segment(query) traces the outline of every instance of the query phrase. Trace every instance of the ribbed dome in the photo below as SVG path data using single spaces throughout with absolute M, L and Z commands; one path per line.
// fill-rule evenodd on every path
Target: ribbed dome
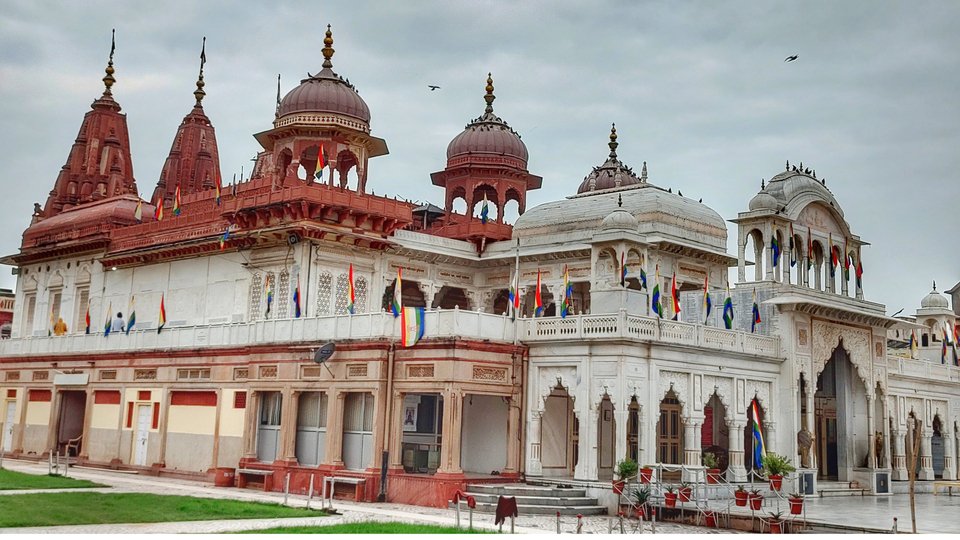
M 593 169 L 584 179 L 578 189 L 578 194 L 593 191 L 599 191 L 612 188 L 624 187 L 644 183 L 646 179 L 646 165 L 645 161 L 639 179 L 632 170 L 617 159 L 616 148 L 618 147 L 616 130 L 614 125 L 611 130 L 609 146 L 610 153 L 606 161 L 600 166 Z
M 949 309 L 949 305 L 948 301 L 944 296 L 937 292 L 935 288 L 921 301 L 921 308 L 934 308 Z
M 492 76 L 488 74 L 485 99 L 487 106 L 483 115 L 475 119 L 465 127 L 464 131 L 452 139 L 447 148 L 447 161 L 460 156 L 476 154 L 489 154 L 509 156 L 519 159 L 525 167 L 528 158 L 528 150 L 518 134 L 505 122 L 499 117 L 494 114 L 492 104 L 495 99 Z
M 618 208 L 605 217 L 600 224 L 600 230 L 627 230 L 636 231 L 639 226 L 639 220 L 630 213 L 620 208 Z
M 308 74 L 308 78 L 301 80 L 301 84 L 289 92 L 281 101 L 277 113 L 280 118 L 294 113 L 331 113 L 349 116 L 369 125 L 370 117 L 369 108 L 352 85 L 333 71 L 331 59 L 334 52 L 332 34 L 329 25 L 324 41 L 325 47 L 321 50 L 325 58 L 321 72 L 312 75 Z
M 749 208 L 751 211 L 762 210 L 776 210 L 778 206 L 777 199 L 771 195 L 763 191 L 761 191 L 749 201 Z

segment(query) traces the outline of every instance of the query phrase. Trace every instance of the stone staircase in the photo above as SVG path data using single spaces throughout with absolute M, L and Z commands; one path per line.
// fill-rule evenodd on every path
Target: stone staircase
M 555 515 L 558 511 L 563 516 L 590 515 L 607 515 L 607 507 L 599 505 L 596 498 L 587 497 L 585 490 L 581 489 L 552 487 L 548 486 L 536 486 L 525 484 L 473 484 L 467 486 L 466 493 L 476 499 L 476 512 L 491 513 L 495 512 L 499 496 L 516 497 L 519 515 Z
M 851 487 L 851 482 L 827 481 L 819 481 L 816 486 L 817 494 L 821 497 L 854 496 L 861 496 L 870 495 L 870 488 L 861 487 Z

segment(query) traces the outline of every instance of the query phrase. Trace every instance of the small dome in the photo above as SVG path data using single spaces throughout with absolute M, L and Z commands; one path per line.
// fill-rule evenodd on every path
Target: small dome
M 947 299 L 942 295 L 936 291 L 935 287 L 921 302 L 921 308 L 944 309 L 949 309 L 949 304 Z
M 525 168 L 528 157 L 528 150 L 517 133 L 505 122 L 493 113 L 494 90 L 492 76 L 488 74 L 485 99 L 487 106 L 483 115 L 475 119 L 465 127 L 464 131 L 452 139 L 447 148 L 447 157 L 448 161 L 460 156 L 475 154 L 490 154 L 510 156 L 520 160 Z
M 617 159 L 616 149 L 618 145 L 615 124 L 611 130 L 609 143 L 610 153 L 607 160 L 600 166 L 593 169 L 584 179 L 578 189 L 578 194 L 640 184 L 646 182 L 646 163 L 644 163 L 640 178 L 628 167 Z
M 332 34 L 329 25 L 327 31 L 322 52 L 325 58 L 321 71 L 313 75 L 308 74 L 308 78 L 301 80 L 301 84 L 289 92 L 281 101 L 277 111 L 278 118 L 298 113 L 329 113 L 338 114 L 354 118 L 366 124 L 370 122 L 370 112 L 367 105 L 352 85 L 333 71 L 331 59 L 334 52 Z
M 778 202 L 773 196 L 761 190 L 757 195 L 753 197 L 749 203 L 749 210 L 753 211 L 762 210 L 776 210 L 778 207 Z
M 618 208 L 605 217 L 600 224 L 600 230 L 626 230 L 637 231 L 640 222 L 631 213 L 626 211 L 621 208 Z

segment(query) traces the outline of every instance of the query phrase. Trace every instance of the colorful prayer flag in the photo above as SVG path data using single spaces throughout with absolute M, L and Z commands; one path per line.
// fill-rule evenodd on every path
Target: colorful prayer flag
M 271 274 L 267 274 L 265 282 L 266 307 L 265 316 L 267 319 L 270 316 L 273 299 L 273 285 L 272 283 Z
M 856 285 L 857 289 L 862 289 L 862 277 L 863 273 L 862 260 L 858 260 L 857 265 L 855 271 Z
M 126 328 L 124 330 L 125 335 L 129 335 L 130 330 L 133 328 L 136 322 L 135 303 L 135 299 L 132 295 L 129 305 L 129 313 L 130 313 Z
M 215 179 L 215 197 L 216 205 L 219 206 L 221 205 L 221 194 L 222 196 L 221 189 L 222 191 L 221 184 L 221 180 L 218 175 Z
M 754 452 L 754 464 L 756 469 L 759 469 L 763 467 L 762 459 L 765 454 L 765 446 L 764 439 L 760 425 L 760 418 L 759 411 L 756 399 L 754 399 L 751 404 L 751 418 L 753 426 Z
M 733 328 L 734 312 L 733 304 L 731 294 L 730 296 L 729 284 L 727 284 L 726 291 L 726 296 L 723 308 L 723 319 L 726 330 L 730 330 Z
M 355 310 L 355 295 L 354 276 L 354 272 L 352 262 L 349 266 L 348 275 L 348 304 L 347 309 L 350 314 L 354 314 Z
M 712 308 L 712 301 L 709 293 L 708 276 L 705 276 L 704 287 L 704 299 L 703 301 L 705 313 L 704 324 L 708 324 L 709 318 Z
M 791 267 L 795 267 L 797 263 L 797 259 L 796 254 L 797 247 L 794 242 L 794 230 L 791 222 L 790 227 L 789 250 L 791 259 L 790 264 Z
M 647 275 L 644 269 L 641 265 L 640 272 L 640 276 L 641 288 L 642 290 L 646 290 L 648 289 L 647 284 Z
M 573 286 L 569 279 L 568 267 L 565 264 L 563 273 L 564 279 L 564 293 L 561 304 L 561 318 L 565 318 L 570 312 L 572 305 L 572 300 Z
M 671 292 L 673 308 L 673 320 L 679 320 L 681 309 L 680 302 L 679 291 L 677 287 L 676 272 L 674 270 L 672 279 Z
M 847 244 L 847 240 L 845 238 L 843 247 L 844 251 L 844 280 L 848 282 L 850 277 L 850 269 L 852 257 L 848 250 Z
M 754 288 L 753 294 L 752 313 L 751 332 L 754 333 L 756 329 L 756 326 L 762 322 L 761 320 L 759 308 L 757 302 L 756 295 L 756 291 Z
M 109 305 L 108 309 L 106 313 L 106 317 L 104 329 L 104 335 L 105 337 L 109 335 L 111 330 L 111 322 L 112 304 L 112 300 Z
M 317 161 L 314 174 L 314 178 L 318 180 L 322 180 L 323 170 L 326 165 L 327 158 L 322 142 L 318 149 L 318 154 Z
M 142 201 L 138 196 L 138 200 L 136 208 L 134 214 L 135 219 L 137 223 L 141 223 L 142 221 Z
M 485 192 L 483 202 L 481 209 L 480 215 L 482 224 L 487 224 L 489 217 L 489 206 L 487 197 Z
M 918 350 L 918 342 L 916 332 L 916 330 L 912 330 L 909 343 L 910 347 L 911 358 L 916 359 Z
M 155 218 L 158 222 L 162 221 L 163 217 L 163 206 L 164 202 L 163 199 L 162 194 L 158 194 L 155 209 Z
M 164 294 L 162 293 L 159 307 L 159 311 L 157 331 L 158 335 L 161 332 L 166 323 L 166 314 L 165 309 Z
M 544 308 L 541 293 L 541 272 L 539 268 L 538 270 L 537 281 L 535 293 L 535 317 L 543 316 Z
M 620 282 L 621 286 L 625 287 L 626 285 L 627 268 L 625 258 L 626 253 L 621 253 L 621 278 Z
M 651 305 L 653 312 L 657 314 L 661 318 L 663 318 L 663 308 L 661 300 L 660 289 L 659 284 L 660 286 L 659 264 L 657 263 L 655 273 L 655 283 L 652 294 L 652 300 Z
M 220 237 L 219 240 L 219 248 L 222 252 L 225 249 L 227 240 L 229 239 L 229 226 L 228 226 Z
M 175 192 L 174 204 L 173 208 L 173 212 L 175 216 L 179 216 L 181 213 L 181 190 L 180 185 L 178 182 Z
M 89 300 L 86 307 L 85 322 L 85 334 L 90 334 L 91 326 L 91 319 L 90 315 Z
M 425 330 L 425 308 L 421 307 L 403 307 L 401 319 L 401 342 L 403 347 L 412 347 L 423 337 Z
M 776 231 L 774 231 L 771 241 L 771 247 L 773 254 L 773 259 L 772 264 L 774 268 L 778 267 L 781 251 L 780 243 L 778 239 Z
M 397 267 L 397 277 L 394 286 L 393 298 L 391 303 L 391 307 L 394 317 L 397 317 L 401 315 L 402 307 L 402 267 Z
M 836 269 L 839 263 L 837 252 L 835 247 L 832 242 L 832 232 L 828 237 L 829 244 L 830 258 L 830 271 L 829 276 L 834 279 L 835 275 Z
M 807 248 L 807 264 L 808 270 L 811 269 L 814 263 L 813 260 L 813 246 L 812 235 L 810 227 L 808 225 Z

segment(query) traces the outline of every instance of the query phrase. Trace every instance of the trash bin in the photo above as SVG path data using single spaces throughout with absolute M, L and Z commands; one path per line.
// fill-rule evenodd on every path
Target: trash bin
M 215 473 L 214 484 L 217 487 L 233 487 L 235 478 L 236 468 L 231 468 L 222 467 L 216 469 Z

